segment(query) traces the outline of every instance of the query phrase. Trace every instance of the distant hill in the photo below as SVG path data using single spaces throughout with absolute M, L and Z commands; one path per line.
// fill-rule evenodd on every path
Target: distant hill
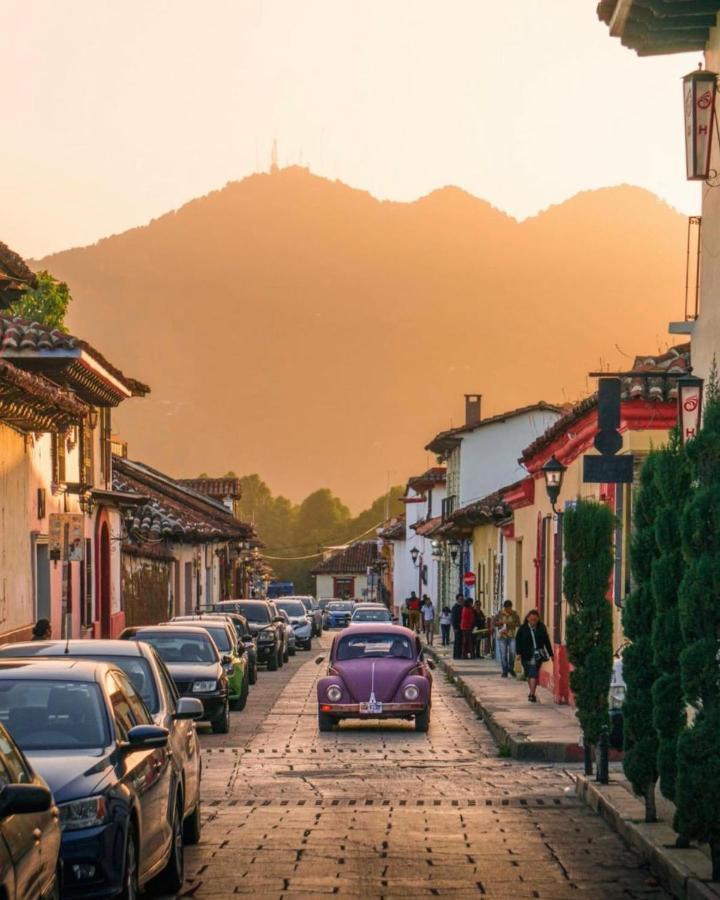
M 486 414 L 538 400 L 574 400 L 587 389 L 586 373 L 604 363 L 623 368 L 636 353 L 652 352 L 667 344 L 666 323 L 683 311 L 685 219 L 650 193 L 627 185 L 583 193 L 521 223 L 457 188 L 447 186 L 411 203 L 380 202 L 369 194 L 294 167 L 233 183 L 136 229 L 36 261 L 70 284 L 75 299 L 68 324 L 124 370 L 153 386 L 150 398 L 126 402 L 116 417 L 135 457 L 183 477 L 224 471 L 259 472 L 275 491 L 297 498 L 326 485 L 357 509 L 393 484 L 427 463 L 423 445 L 439 430 L 461 421 L 463 392 L 481 391 Z

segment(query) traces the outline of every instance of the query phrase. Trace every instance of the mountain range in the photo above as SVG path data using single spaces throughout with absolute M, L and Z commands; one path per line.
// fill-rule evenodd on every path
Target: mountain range
M 329 487 L 356 509 L 431 462 L 423 448 L 437 431 L 462 422 L 464 393 L 483 393 L 483 412 L 489 415 L 538 400 L 569 402 L 593 389 L 586 373 L 601 367 L 626 368 L 635 354 L 654 353 L 668 344 L 667 321 L 682 317 L 686 219 L 649 192 L 628 185 L 584 192 L 521 223 L 456 187 L 444 187 L 411 203 L 381 201 L 364 192 L 293 167 L 245 178 L 129 231 L 33 262 L 69 283 L 74 298 L 67 325 L 127 373 L 152 385 L 149 398 L 125 402 L 116 415 L 117 427 L 130 446 L 130 455 L 179 476 L 257 472 L 278 492 L 297 500 L 319 486 Z

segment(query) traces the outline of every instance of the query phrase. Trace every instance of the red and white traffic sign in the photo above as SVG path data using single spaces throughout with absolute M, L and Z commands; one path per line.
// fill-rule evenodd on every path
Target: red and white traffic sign
M 470 587 L 475 586 L 476 582 L 476 576 L 473 572 L 469 571 L 463 575 L 463 582 L 465 586 Z

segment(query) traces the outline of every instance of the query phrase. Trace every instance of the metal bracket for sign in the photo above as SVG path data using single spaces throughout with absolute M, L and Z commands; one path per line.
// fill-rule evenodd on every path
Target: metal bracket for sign
M 584 455 L 583 460 L 583 482 L 588 483 L 604 483 L 613 484 L 632 483 L 634 472 L 634 457 L 628 454 L 616 455 L 622 447 L 623 440 L 619 430 L 621 419 L 621 378 L 615 375 L 602 372 L 599 376 L 598 401 L 598 431 L 594 440 L 594 445 L 600 455 Z

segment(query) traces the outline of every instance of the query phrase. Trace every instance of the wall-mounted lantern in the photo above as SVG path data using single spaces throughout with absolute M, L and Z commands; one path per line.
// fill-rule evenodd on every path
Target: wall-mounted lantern
M 687 179 L 705 181 L 711 176 L 710 165 L 712 134 L 714 120 L 717 74 L 700 68 L 684 76 L 683 82 L 685 130 Z
M 554 513 L 557 514 L 556 504 L 561 490 L 566 467 L 553 455 L 542 467 L 541 472 L 542 470 L 545 480 L 546 491 Z
M 411 558 L 414 566 L 417 566 L 418 558 L 420 552 L 417 547 L 413 547 L 410 551 Z
M 677 382 L 678 402 L 678 422 L 682 443 L 684 444 L 696 436 L 701 423 L 703 388 L 703 379 L 690 375 L 679 378 Z

